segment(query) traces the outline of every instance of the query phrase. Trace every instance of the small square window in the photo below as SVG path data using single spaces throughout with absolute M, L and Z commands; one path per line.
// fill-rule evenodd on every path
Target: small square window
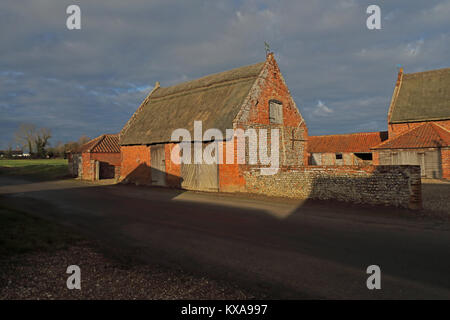
M 283 107 L 281 102 L 273 100 L 269 101 L 269 119 L 270 123 L 278 124 L 282 124 L 283 122 Z
M 341 153 L 336 153 L 335 157 L 336 155 L 336 160 L 340 160 L 344 158 L 343 157 Z

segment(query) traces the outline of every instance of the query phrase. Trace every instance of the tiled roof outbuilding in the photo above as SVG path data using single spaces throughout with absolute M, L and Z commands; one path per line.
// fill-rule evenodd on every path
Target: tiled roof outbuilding
M 371 148 L 379 144 L 387 139 L 388 134 L 385 130 L 381 132 L 372 132 L 358 133 L 334 135 L 312 136 L 308 136 L 308 153 L 336 153 L 347 152 L 360 153 L 371 152 Z

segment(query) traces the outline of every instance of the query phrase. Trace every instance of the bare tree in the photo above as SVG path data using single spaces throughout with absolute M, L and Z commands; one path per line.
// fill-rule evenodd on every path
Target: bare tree
M 45 149 L 48 144 L 48 141 L 51 137 L 51 133 L 50 129 L 46 128 L 41 128 L 36 132 L 35 136 L 35 140 L 36 152 L 38 156 L 42 158 L 46 156 L 46 149 Z
M 9 144 L 8 142 L 8 148 L 5 155 L 6 158 L 9 159 L 13 158 L 13 154 L 11 141 Z
M 36 129 L 35 125 L 27 123 L 24 123 L 19 126 L 19 128 L 15 133 L 15 138 L 18 143 L 22 145 L 23 148 L 28 148 L 30 155 L 33 151 L 33 147 L 35 142 L 36 134 Z
M 51 131 L 47 128 L 43 128 L 37 129 L 35 125 L 26 123 L 20 125 L 18 130 L 16 131 L 15 136 L 16 141 L 21 144 L 24 148 L 28 148 L 29 154 L 35 153 L 39 157 L 46 157 L 46 148 L 49 144 L 49 140 L 51 137 Z
M 81 146 L 91 140 L 90 139 L 88 136 L 84 135 L 83 135 L 79 138 L 78 142 L 79 146 Z

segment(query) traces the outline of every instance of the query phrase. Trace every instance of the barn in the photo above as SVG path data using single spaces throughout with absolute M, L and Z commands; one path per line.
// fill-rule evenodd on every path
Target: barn
M 346 165 L 353 165 L 360 166 L 372 164 L 373 157 L 371 148 L 378 145 L 387 139 L 388 135 L 387 131 L 382 131 L 380 132 L 371 132 L 331 135 L 313 136 L 309 136 L 307 145 L 309 165 L 323 165 L 327 166 Z
M 450 150 L 449 145 L 450 115 L 450 68 L 408 74 L 404 74 L 402 69 L 399 71 L 388 114 L 388 124 L 389 140 L 373 148 L 375 164 L 396 164 L 403 165 L 407 164 L 420 165 L 422 177 L 429 178 L 441 178 L 450 179 Z
M 425 178 L 430 178 L 439 179 L 443 178 L 450 179 L 450 159 L 448 155 L 450 150 L 450 132 L 439 125 L 432 122 L 428 122 L 403 133 L 373 148 L 378 154 L 378 160 L 380 164 L 389 164 L 396 165 L 401 164 L 420 165 L 421 169 L 421 176 Z
M 97 180 L 118 178 L 120 173 L 120 166 L 121 160 L 119 140 L 119 134 L 104 134 L 89 141 L 81 146 L 79 150 L 70 152 L 68 158 L 69 171 L 73 176 L 77 176 L 83 180 L 88 180 L 92 181 Z
M 190 143 L 201 143 L 203 150 L 213 145 L 214 149 L 228 155 L 232 148 L 225 137 L 226 129 L 243 130 L 266 130 L 266 138 L 271 141 L 274 132 L 279 132 L 279 167 L 307 165 L 306 148 L 307 127 L 289 91 L 273 54 L 269 53 L 263 62 L 226 71 L 168 87 L 161 87 L 158 82 L 124 127 L 120 133 L 121 163 L 121 181 L 127 183 L 162 186 L 195 190 L 232 192 L 245 190 L 244 172 L 265 167 L 267 163 L 259 161 L 252 163 L 249 159 L 256 153 L 275 154 L 257 143 L 255 148 L 245 147 L 245 163 L 238 162 L 236 153 L 232 155 L 232 161 L 209 163 L 196 163 L 195 159 L 190 163 L 175 163 L 171 156 L 181 141 L 173 139 L 172 135 L 175 130 L 183 128 L 190 133 L 191 138 Z M 223 138 L 212 138 L 207 136 L 208 129 L 217 129 L 225 134 Z M 200 134 L 195 132 L 195 123 L 201 123 Z M 236 148 L 236 142 L 233 135 L 232 146 Z

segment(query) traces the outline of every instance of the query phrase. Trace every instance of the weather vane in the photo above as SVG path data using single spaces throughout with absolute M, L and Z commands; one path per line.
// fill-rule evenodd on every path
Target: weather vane
M 269 44 L 265 41 L 264 42 L 266 54 L 267 56 L 270 52 L 270 48 Z

